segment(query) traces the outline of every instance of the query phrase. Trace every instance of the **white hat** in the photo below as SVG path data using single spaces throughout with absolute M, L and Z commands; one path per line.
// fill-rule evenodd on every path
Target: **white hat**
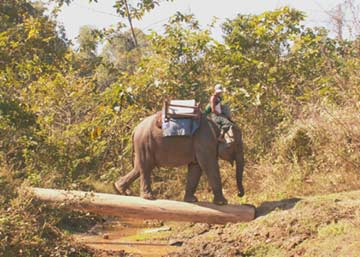
M 216 84 L 214 88 L 215 89 L 215 93 L 222 93 L 223 91 L 223 89 L 221 84 Z

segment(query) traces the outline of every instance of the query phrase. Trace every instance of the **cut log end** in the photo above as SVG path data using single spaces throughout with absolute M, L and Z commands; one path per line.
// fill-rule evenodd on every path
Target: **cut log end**
M 34 198 L 44 202 L 57 203 L 65 203 L 65 206 L 72 209 L 83 210 L 103 215 L 119 216 L 121 217 L 147 220 L 156 219 L 170 221 L 180 221 L 215 224 L 220 224 L 244 222 L 249 222 L 255 218 L 255 207 L 251 205 L 227 205 L 221 206 L 203 202 L 197 203 L 190 203 L 167 200 L 148 200 L 138 197 L 99 193 L 76 191 L 69 191 L 53 189 L 33 188 L 28 189 L 33 194 Z

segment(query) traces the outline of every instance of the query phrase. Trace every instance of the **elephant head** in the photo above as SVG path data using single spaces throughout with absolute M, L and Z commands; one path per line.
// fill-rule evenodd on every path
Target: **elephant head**
M 243 178 L 244 162 L 244 158 L 243 145 L 241 129 L 236 126 L 232 126 L 225 136 L 226 143 L 219 143 L 219 157 L 224 160 L 229 161 L 233 165 L 235 161 L 236 173 L 236 177 L 238 192 L 238 196 L 240 197 L 244 196 L 244 188 L 242 182 Z

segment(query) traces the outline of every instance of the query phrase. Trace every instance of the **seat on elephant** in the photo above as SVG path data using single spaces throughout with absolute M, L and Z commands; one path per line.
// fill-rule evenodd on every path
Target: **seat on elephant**
M 199 105 L 196 104 L 195 100 L 173 100 L 169 101 L 165 101 L 163 110 L 162 115 L 162 128 L 164 137 L 175 136 L 189 136 L 193 135 L 200 125 L 200 114 Z
M 181 118 L 189 118 L 198 119 L 200 114 L 200 110 L 199 105 L 198 103 L 197 105 L 194 99 L 190 100 L 166 100 L 164 103 L 164 112 L 165 118 L 176 118 L 174 119 Z

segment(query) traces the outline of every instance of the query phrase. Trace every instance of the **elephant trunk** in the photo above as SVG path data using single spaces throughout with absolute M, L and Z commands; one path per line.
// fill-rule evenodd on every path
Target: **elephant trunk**
M 239 151 L 241 152 L 236 155 L 238 155 L 236 158 L 236 177 L 238 192 L 238 196 L 240 197 L 244 196 L 245 192 L 244 191 L 243 183 L 242 182 L 243 178 L 244 164 L 244 160 L 242 151 Z

